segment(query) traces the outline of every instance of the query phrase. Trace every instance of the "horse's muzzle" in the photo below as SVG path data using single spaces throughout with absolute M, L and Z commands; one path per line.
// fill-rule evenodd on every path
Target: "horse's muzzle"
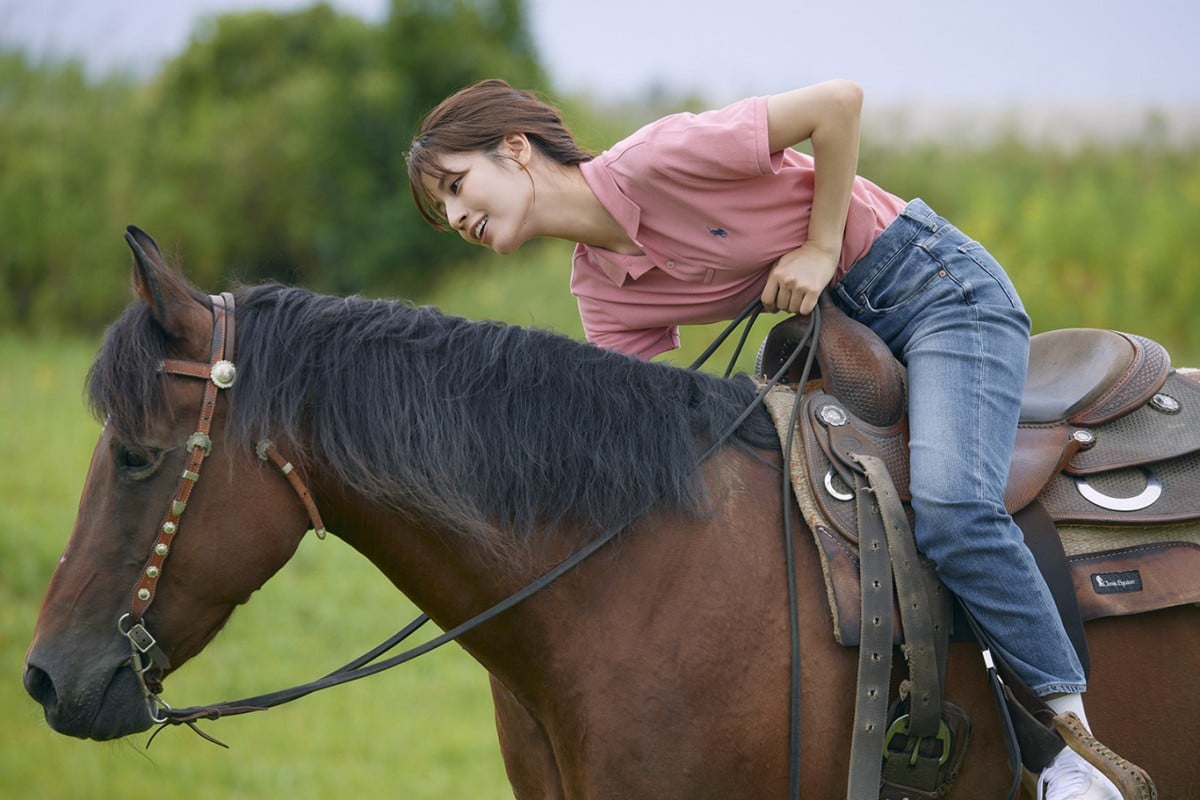
M 51 670 L 31 662 L 27 662 L 23 681 L 27 693 L 42 706 L 47 724 L 58 733 L 83 739 L 110 740 L 147 730 L 153 722 L 143 699 L 142 689 L 133 670 L 125 665 L 96 679 L 77 683 L 74 691 L 66 690 L 64 681 L 56 681 Z

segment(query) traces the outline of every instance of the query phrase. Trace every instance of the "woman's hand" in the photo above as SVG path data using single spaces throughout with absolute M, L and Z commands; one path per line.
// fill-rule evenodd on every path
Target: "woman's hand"
M 817 304 L 820 294 L 829 284 L 835 273 L 840 254 L 809 240 L 805 245 L 782 256 L 772 265 L 761 298 L 767 312 L 783 311 L 808 315 Z

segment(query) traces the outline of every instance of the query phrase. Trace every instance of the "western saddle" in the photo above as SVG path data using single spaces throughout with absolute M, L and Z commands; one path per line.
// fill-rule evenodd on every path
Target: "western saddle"
M 819 547 L 837 641 L 860 648 L 860 692 L 855 724 L 884 742 L 883 796 L 941 796 L 961 761 L 970 727 L 960 709 L 943 700 L 945 641 L 952 624 L 950 598 L 912 542 L 904 368 L 875 334 L 823 299 L 814 373 L 806 385 L 794 366 L 766 398 L 783 441 L 793 441 L 790 460 L 795 497 Z M 1084 664 L 1088 664 L 1083 620 L 1200 601 L 1200 372 L 1171 369 L 1167 350 L 1148 338 L 1109 330 L 1065 329 L 1033 335 L 1017 436 L 1004 504 L 1024 530 Z M 759 350 L 757 373 L 763 381 L 777 374 L 803 339 L 810 319 L 796 315 L 774 326 Z M 889 709 L 887 725 L 863 698 L 889 689 L 891 645 L 903 644 L 911 678 L 900 688 L 907 714 Z M 858 767 L 862 786 L 880 774 L 874 740 L 851 763 L 851 797 Z M 1042 736 L 1042 753 L 1022 739 L 1020 756 L 1028 770 L 1039 771 L 1057 748 Z M 895 603 L 892 575 L 880 576 L 869 563 L 877 549 L 890 554 L 896 596 L 914 595 L 908 602 Z M 863 671 L 875 670 L 874 685 L 863 686 Z M 881 586 L 892 614 L 879 609 Z M 883 665 L 869 665 L 868 651 Z

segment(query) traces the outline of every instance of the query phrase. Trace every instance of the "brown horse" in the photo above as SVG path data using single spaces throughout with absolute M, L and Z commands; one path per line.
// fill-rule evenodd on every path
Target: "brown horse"
M 707 460 L 700 456 L 754 397 L 753 383 L 641 362 L 540 331 L 458 319 L 406 304 L 326 297 L 272 285 L 241 290 L 225 344 L 214 341 L 215 304 L 165 263 L 152 239 L 131 228 L 137 300 L 111 328 L 89 376 L 91 404 L 106 422 L 93 457 L 74 530 L 47 592 L 28 657 L 24 683 L 56 731 L 83 738 L 112 739 L 148 729 L 158 711 L 147 694 L 216 635 L 231 613 L 291 557 L 311 517 L 279 471 L 255 457 L 254 443 L 269 438 L 297 467 L 329 529 L 366 557 L 446 630 L 529 584 L 608 530 L 620 535 L 558 580 L 459 639 L 490 675 L 501 751 L 517 798 L 785 798 L 789 783 L 789 644 L 778 439 L 765 413 L 755 414 Z M 1098 737 L 1149 771 L 1165 800 L 1195 797 L 1200 785 L 1200 608 L 1186 606 L 1144 615 L 1098 620 L 1087 627 L 1093 666 L 1088 710 Z M 819 799 L 845 796 L 857 652 L 835 644 L 817 555 L 809 532 L 792 508 L 801 621 L 801 795 Z M 1002 798 L 1010 783 L 1006 751 L 978 647 L 952 646 L 946 695 L 969 713 L 975 731 L 953 797 Z M 210 363 L 219 345 L 236 356 L 236 381 L 216 398 L 212 380 L 195 380 L 183 362 Z M 132 623 L 157 639 L 154 664 L 130 655 Z M 180 473 L 205 469 L 180 508 Z M 207 413 L 211 445 L 192 436 Z

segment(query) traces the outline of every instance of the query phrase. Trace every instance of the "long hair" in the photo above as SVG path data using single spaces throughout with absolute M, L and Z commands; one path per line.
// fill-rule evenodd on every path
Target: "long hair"
M 705 514 L 704 488 L 698 468 L 701 451 L 723 433 L 754 398 L 755 384 L 744 376 L 728 380 L 663 364 L 650 363 L 541 330 L 458 318 L 403 302 L 321 296 L 299 289 L 266 284 L 237 292 L 237 383 L 230 391 L 226 448 L 271 437 L 309 472 L 320 471 L 372 502 L 477 538 L 504 537 L 519 540 L 569 524 L 585 532 L 631 521 L 630 513 L 657 506 Z M 89 377 L 91 406 L 123 436 L 138 436 L 162 410 L 162 380 L 153 367 L 169 348 L 164 335 L 141 304 L 135 304 L 111 329 Z M 733 443 L 758 448 L 779 447 L 774 428 L 765 412 L 752 415 L 733 435 Z

